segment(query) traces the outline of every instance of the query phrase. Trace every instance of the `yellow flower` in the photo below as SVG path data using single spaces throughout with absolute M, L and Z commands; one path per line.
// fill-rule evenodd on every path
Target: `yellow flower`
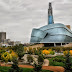
M 51 52 L 52 50 L 53 49 L 49 49 L 47 50 Z
M 13 51 L 12 50 L 11 55 L 12 57 L 16 57 L 17 59 L 18 55 Z
M 68 52 L 69 51 L 64 51 L 63 53 L 65 56 Z
M 8 52 L 4 52 L 6 53 L 3 53 L 1 57 L 3 61 L 4 60 L 6 62 L 11 61 L 11 59 L 9 58 L 11 58 L 9 53 Z

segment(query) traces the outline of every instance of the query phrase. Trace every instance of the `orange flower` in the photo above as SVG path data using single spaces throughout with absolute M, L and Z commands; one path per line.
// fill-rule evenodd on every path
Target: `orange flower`
M 70 50 L 70 55 L 72 55 L 72 50 Z
M 43 54 L 47 54 L 47 56 L 50 52 L 47 50 L 43 50 L 42 52 Z

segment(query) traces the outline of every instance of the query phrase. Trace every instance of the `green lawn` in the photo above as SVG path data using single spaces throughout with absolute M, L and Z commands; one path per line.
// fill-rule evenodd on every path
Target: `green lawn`
M 48 58 L 49 62 L 49 65 L 52 66 L 60 66 L 64 67 L 65 66 L 64 61 L 65 63 L 64 59 L 65 61 L 65 57 L 61 56 L 57 56 L 53 58 Z M 72 56 L 71 58 L 71 63 L 72 61 Z M 53 61 L 54 60 L 56 61 Z
M 0 72 L 8 72 L 8 69 L 11 67 L 4 67 L 0 66 Z M 33 69 L 29 68 L 23 68 L 23 72 L 32 72 Z M 52 72 L 54 71 L 43 70 L 43 72 Z

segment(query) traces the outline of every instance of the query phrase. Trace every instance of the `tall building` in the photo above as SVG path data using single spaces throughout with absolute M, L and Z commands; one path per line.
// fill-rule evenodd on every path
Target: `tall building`
M 4 41 L 6 38 L 6 32 L 0 32 L 0 42 L 4 42 Z
M 37 29 L 35 28 L 33 29 L 31 34 L 31 38 L 30 42 L 33 43 L 42 43 L 46 46 L 50 46 L 51 45 L 52 46 L 61 45 L 61 46 L 67 43 L 68 43 L 72 42 L 72 31 L 70 29 L 70 25 L 67 25 L 67 26 L 61 23 L 54 23 L 52 10 L 52 6 L 50 2 L 49 4 L 48 15 L 48 24 Z
M 48 15 L 48 24 L 53 24 L 54 22 L 53 17 L 52 6 L 50 2 L 49 4 Z

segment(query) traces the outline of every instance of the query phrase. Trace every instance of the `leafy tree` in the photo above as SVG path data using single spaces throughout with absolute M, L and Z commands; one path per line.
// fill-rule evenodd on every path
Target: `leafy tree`
M 17 53 L 12 50 L 10 50 L 10 53 L 13 59 L 13 57 L 19 58 L 18 57 Z
M 42 66 L 35 63 L 34 63 L 33 67 L 34 66 L 33 72 L 42 72 Z
M 12 61 L 12 57 L 11 54 L 10 54 L 7 52 L 6 52 L 1 55 L 1 59 L 6 63 L 9 61 Z
M 14 57 L 12 61 L 13 61 L 13 63 L 11 67 L 8 72 L 23 72 L 23 70 L 18 67 L 18 61 L 16 57 Z
M 38 64 L 35 62 L 33 66 L 34 67 L 33 72 L 42 72 L 42 65 L 44 60 L 43 55 L 40 54 L 38 58 Z
M 38 64 L 41 65 L 42 65 L 44 61 L 44 57 L 41 53 L 39 56 L 38 54 Z
M 14 46 L 14 51 L 17 52 L 19 59 L 21 59 L 24 55 L 24 48 L 22 44 Z

